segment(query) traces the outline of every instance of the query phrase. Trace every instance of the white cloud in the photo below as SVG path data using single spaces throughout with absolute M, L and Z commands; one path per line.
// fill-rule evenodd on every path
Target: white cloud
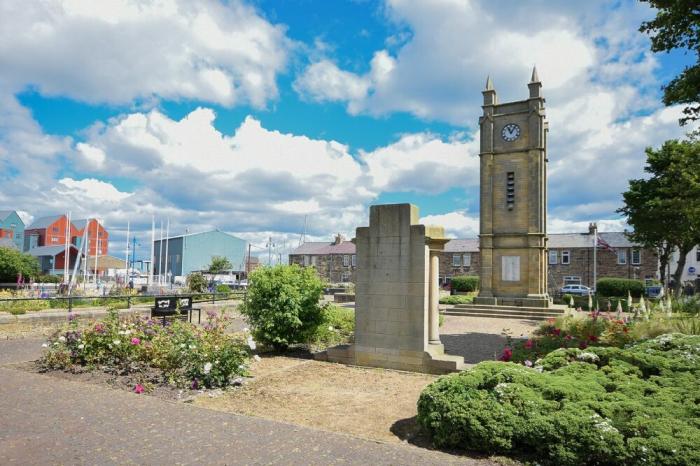
M 130 195 L 130 193 L 121 192 L 109 183 L 92 178 L 77 180 L 70 178 L 64 178 L 59 180 L 57 186 L 52 189 L 53 193 L 71 200 L 79 205 L 89 199 L 93 202 L 97 202 L 103 205 L 110 203 L 118 203 L 122 201 Z
M 136 99 L 148 99 L 152 96 L 168 99 L 196 99 L 230 106 L 241 102 L 261 107 L 278 95 L 276 76 L 285 69 L 292 43 L 286 37 L 283 27 L 270 24 L 251 7 L 238 0 L 224 3 L 212 0 L 189 1 L 181 0 L 142 1 L 114 0 L 96 2 L 84 0 L 48 0 L 42 3 L 12 0 L 0 3 L 0 79 L 16 90 L 32 85 L 45 95 L 64 95 L 84 102 L 130 104 Z
M 465 211 L 454 211 L 445 214 L 431 215 L 424 216 L 420 220 L 421 224 L 441 226 L 444 227 L 446 236 L 450 238 L 473 238 L 478 236 L 479 232 L 479 216 L 470 215 Z

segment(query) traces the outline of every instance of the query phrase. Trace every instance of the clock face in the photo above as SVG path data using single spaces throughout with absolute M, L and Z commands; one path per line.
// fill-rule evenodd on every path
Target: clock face
M 510 142 L 515 141 L 519 137 L 520 133 L 520 128 L 517 124 L 511 123 L 504 126 L 502 130 L 502 137 L 505 141 Z

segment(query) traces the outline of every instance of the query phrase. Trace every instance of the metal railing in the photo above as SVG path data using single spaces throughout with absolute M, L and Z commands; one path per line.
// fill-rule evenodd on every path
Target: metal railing
M 126 306 L 121 308 L 131 309 L 132 305 L 153 303 L 155 298 L 166 296 L 179 296 L 175 293 L 162 293 L 163 294 L 117 295 L 93 296 L 81 296 L 77 295 L 67 296 L 12 298 L 0 298 L 0 311 L 12 311 L 15 304 L 33 302 L 39 305 L 36 309 L 67 309 L 70 313 L 74 308 L 85 307 Z M 209 303 L 214 304 L 218 301 L 235 300 L 241 300 L 245 298 L 246 290 L 240 291 L 201 293 L 183 293 L 182 296 L 192 296 L 194 303 Z

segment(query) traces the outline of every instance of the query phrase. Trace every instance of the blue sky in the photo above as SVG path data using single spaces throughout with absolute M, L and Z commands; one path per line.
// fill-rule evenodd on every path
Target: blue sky
M 614 2 L 429 0 L 343 1 L 300 0 L 202 1 L 107 1 L 51 0 L 44 3 L 4 2 L 0 7 L 0 208 L 18 209 L 27 220 L 59 212 L 100 218 L 112 233 L 111 254 L 123 255 L 127 220 L 140 238 L 147 238 L 152 216 L 170 220 L 172 233 L 219 228 L 239 235 L 261 246 L 269 236 L 288 249 L 296 245 L 307 217 L 309 239 L 328 239 L 337 231 L 352 237 L 355 227 L 366 224 L 367 207 L 375 203 L 413 202 L 419 206 L 425 222 L 443 224 L 452 237 L 474 237 L 478 232 L 478 142 L 475 137 L 485 77 L 491 74 L 501 101 L 525 99 L 531 70 L 536 63 L 543 86 L 550 126 L 549 230 L 553 232 L 582 231 L 590 220 L 607 229 L 625 228 L 615 213 L 628 178 L 642 176 L 645 147 L 683 136 L 690 129 L 677 126 L 681 108 L 665 108 L 660 102 L 661 86 L 695 58 L 681 53 L 651 55 L 648 39 L 638 31 L 639 23 L 655 14 L 646 5 L 631 1 Z

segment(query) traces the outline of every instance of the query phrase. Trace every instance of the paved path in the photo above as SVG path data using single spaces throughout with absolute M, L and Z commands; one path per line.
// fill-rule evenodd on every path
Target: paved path
M 455 464 L 487 466 L 494 464 L 487 460 L 475 460 L 405 445 L 389 445 L 267 420 L 213 411 L 95 385 L 57 379 L 45 375 L 29 373 L 8 367 L 0 367 L 0 464 L 286 464 Z M 0 341 L 0 353 L 3 364 L 33 359 L 42 340 Z

